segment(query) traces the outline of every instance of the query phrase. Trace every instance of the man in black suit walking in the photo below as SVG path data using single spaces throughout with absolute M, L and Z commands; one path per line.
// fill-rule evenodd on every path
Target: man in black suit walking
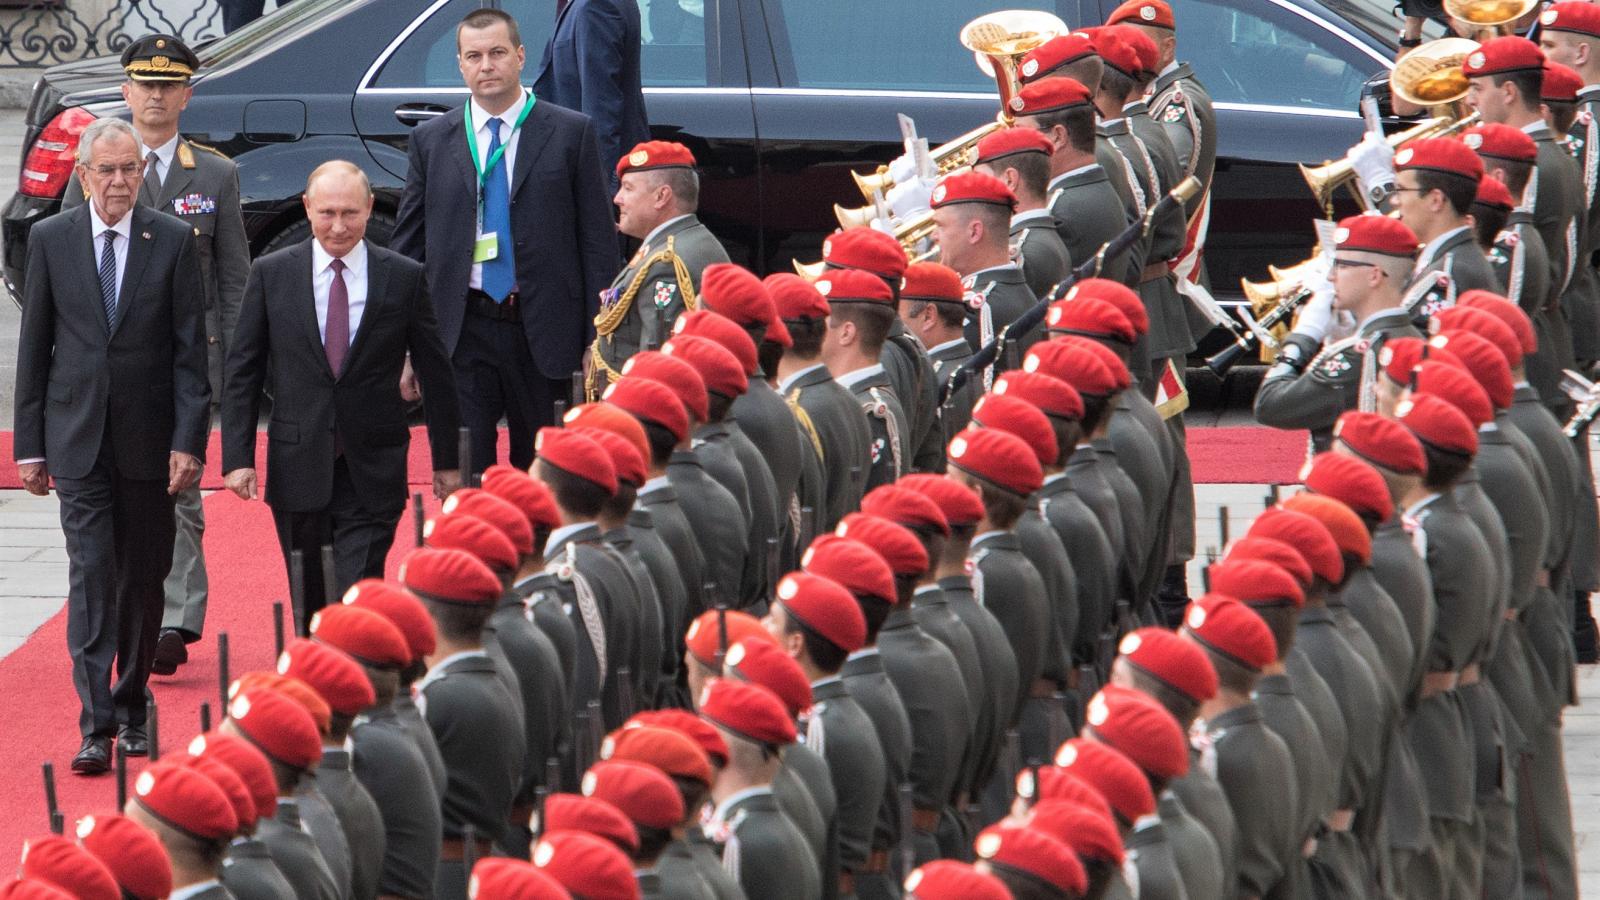
M 200 473 L 208 431 L 210 402 L 199 260 L 191 229 L 176 219 L 136 204 L 144 170 L 137 133 L 123 120 L 107 118 L 92 122 L 79 141 L 77 176 L 90 192 L 90 203 L 39 223 L 29 249 L 15 399 L 15 455 L 22 484 L 32 493 L 44 496 L 54 475 L 70 565 L 68 642 L 81 709 L 82 745 L 71 766 L 80 775 L 107 772 L 113 731 L 127 756 L 147 754 L 145 690 L 163 611 L 162 583 L 171 565 L 174 534 L 173 495 L 194 484 Z
M 554 423 L 554 403 L 569 394 L 571 378 L 593 338 L 599 295 L 609 287 L 619 265 L 616 233 L 599 160 L 594 129 L 588 117 L 536 98 L 518 82 L 525 56 L 515 21 L 501 10 L 485 8 L 468 13 L 457 29 L 458 64 L 472 95 L 467 104 L 418 127 L 410 140 L 409 170 L 391 247 L 425 265 L 443 340 L 455 368 L 463 422 L 472 432 L 471 472 L 481 472 L 496 461 L 496 430 L 503 415 L 510 429 L 510 463 L 523 470 L 532 465 L 536 430 Z
M 286 561 L 296 548 L 304 552 L 303 606 L 296 611 L 296 632 L 305 635 L 310 616 L 362 578 L 379 578 L 407 497 L 408 412 L 397 386 L 408 352 L 424 389 L 424 407 L 434 468 L 434 494 L 442 499 L 458 486 L 456 393 L 450 365 L 439 337 L 420 265 L 363 240 L 373 201 L 370 185 L 358 166 L 336 159 L 317 167 L 308 180 L 304 201 L 314 238 L 261 257 L 252 266 L 226 369 L 223 421 L 223 465 L 227 487 L 246 501 L 258 497 L 255 449 L 261 391 L 269 376 L 274 408 L 269 426 L 266 494 Z M 325 596 L 320 546 L 332 543 L 337 594 Z

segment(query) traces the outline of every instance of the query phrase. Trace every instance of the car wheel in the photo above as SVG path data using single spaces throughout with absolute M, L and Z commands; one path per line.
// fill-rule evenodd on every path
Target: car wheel
M 261 256 L 304 241 L 313 236 L 309 222 L 303 218 L 295 221 L 273 236 L 262 249 Z M 367 237 L 378 245 L 387 247 L 396 225 L 393 215 L 384 210 L 375 210 L 370 217 L 367 227 Z

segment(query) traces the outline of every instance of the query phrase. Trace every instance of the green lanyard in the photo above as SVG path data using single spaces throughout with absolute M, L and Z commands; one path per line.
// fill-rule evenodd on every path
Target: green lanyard
M 470 107 L 465 110 L 463 118 L 470 155 L 476 171 L 481 205 L 482 190 L 489 174 L 502 158 L 509 140 L 500 145 L 484 164 L 480 164 Z M 531 112 L 536 100 L 531 90 L 526 92 L 526 102 L 513 127 L 513 133 L 519 130 Z

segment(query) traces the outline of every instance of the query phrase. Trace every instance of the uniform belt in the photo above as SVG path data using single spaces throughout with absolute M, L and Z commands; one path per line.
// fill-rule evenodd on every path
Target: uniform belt
M 1467 686 L 1479 683 L 1481 679 L 1481 668 L 1479 663 L 1472 663 L 1462 669 L 1459 675 L 1458 686 Z
M 1053 679 L 1040 678 L 1034 680 L 1029 689 L 1029 697 L 1035 699 L 1052 699 L 1061 692 L 1061 686 Z
M 1145 266 L 1139 277 L 1139 283 L 1142 284 L 1163 279 L 1171 275 L 1171 269 L 1168 261 L 1159 261 Z
M 937 831 L 942 810 L 936 809 L 914 808 L 912 816 L 912 824 L 914 829 L 925 834 L 931 834 Z
M 505 321 L 516 321 L 520 319 L 520 308 L 519 295 L 513 291 L 500 303 L 479 289 L 469 289 L 466 299 L 466 312 L 487 318 Z
M 463 861 L 465 857 L 465 845 L 460 837 L 444 837 L 441 843 L 440 857 L 441 861 Z M 479 838 L 474 840 L 474 851 L 476 859 L 482 859 L 493 855 L 493 842 L 489 839 Z
M 1355 813 L 1354 809 L 1338 809 L 1329 814 L 1326 824 L 1330 831 L 1339 832 L 1346 832 L 1351 829 Z
M 1421 697 L 1426 699 L 1454 689 L 1459 684 L 1459 673 L 1452 671 L 1442 671 L 1425 673 L 1422 686 Z

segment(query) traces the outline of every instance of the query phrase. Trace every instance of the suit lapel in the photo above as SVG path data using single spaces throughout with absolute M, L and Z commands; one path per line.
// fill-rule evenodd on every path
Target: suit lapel
M 294 268 L 300 273 L 295 277 L 300 281 L 302 290 L 291 292 L 299 308 L 295 313 L 301 322 L 303 331 L 311 343 L 312 355 L 320 369 L 332 378 L 333 374 L 328 364 L 315 303 L 313 262 L 314 258 L 311 248 L 313 238 L 294 246 L 292 253 L 296 256 Z
M 107 322 L 98 279 L 98 262 L 96 240 L 89 211 L 92 199 L 75 208 L 70 214 L 77 216 L 78 220 L 74 228 L 76 238 L 70 251 L 79 258 L 72 268 L 81 282 L 81 287 L 77 294 L 91 298 L 96 317 L 106 326 L 107 335 L 111 333 L 111 323 Z
M 111 324 L 110 331 L 113 337 L 126 317 L 129 305 L 133 302 L 150 256 L 153 240 L 152 233 L 147 230 L 149 213 L 144 206 L 135 205 L 131 212 L 129 244 L 124 274 L 118 292 L 116 322 Z
M 519 137 L 511 187 L 511 196 L 516 196 L 543 149 L 549 141 L 551 129 L 547 127 L 546 121 L 548 113 L 547 108 L 536 103 L 519 132 Z
M 467 188 L 475 203 L 479 192 L 477 172 L 471 149 L 466 139 L 465 130 L 470 124 L 470 100 L 459 109 L 461 120 L 454 123 L 449 140 L 451 155 L 455 157 Z
M 367 287 L 366 298 L 361 320 L 343 364 L 343 371 L 351 371 L 360 351 L 364 344 L 368 342 L 367 337 L 386 297 L 387 268 L 377 254 L 377 250 L 370 242 L 366 242 L 367 264 Z

